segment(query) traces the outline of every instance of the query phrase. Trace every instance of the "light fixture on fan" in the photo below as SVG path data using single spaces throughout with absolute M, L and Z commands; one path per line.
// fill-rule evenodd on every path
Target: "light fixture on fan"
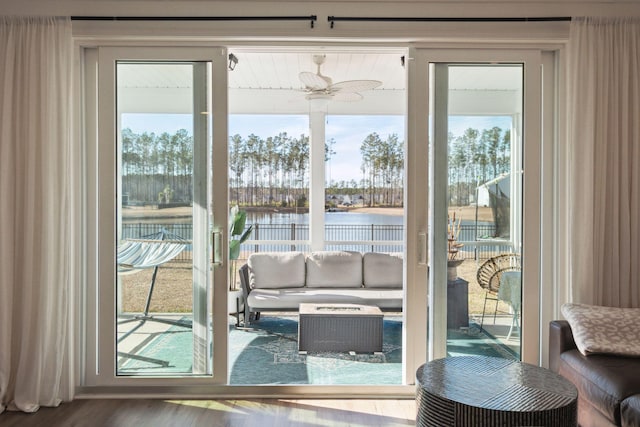
M 320 99 L 347 102 L 359 101 L 364 98 L 359 92 L 373 89 L 382 85 L 382 82 L 375 80 L 351 80 L 334 83 L 330 77 L 322 75 L 320 70 L 321 66 L 325 61 L 327 55 L 313 55 L 313 61 L 317 66 L 317 73 L 303 72 L 299 73 L 299 78 L 306 87 L 302 90 L 307 94 L 305 98 L 311 101 Z
M 310 111 L 315 111 L 326 112 L 328 105 L 332 98 L 332 96 L 328 94 L 322 93 L 311 93 L 307 95 L 306 94 L 305 99 L 309 101 Z

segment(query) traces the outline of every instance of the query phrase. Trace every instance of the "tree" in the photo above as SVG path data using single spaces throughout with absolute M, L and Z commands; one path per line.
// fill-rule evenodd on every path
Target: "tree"
M 309 159 L 309 137 L 304 134 L 292 139 L 285 131 L 276 135 L 265 138 L 252 134 L 245 138 L 237 134 L 229 137 L 229 161 L 231 196 L 238 204 L 270 205 L 278 201 L 282 205 L 306 202 L 305 185 L 308 181 Z M 124 193 L 129 193 L 130 201 L 157 202 L 159 193 L 169 186 L 172 200 L 192 201 L 194 140 L 187 130 L 181 129 L 172 134 L 136 133 L 126 127 L 121 134 L 122 153 L 121 162 L 122 188 Z M 470 196 L 479 183 L 487 181 L 511 170 L 511 131 L 494 127 L 480 130 L 469 128 L 460 136 L 449 135 L 448 159 L 449 169 L 449 203 L 462 205 L 470 203 Z M 327 184 L 327 194 L 359 196 L 369 205 L 384 204 L 395 206 L 402 198 L 404 162 L 404 144 L 395 133 L 383 137 L 373 131 L 362 142 L 360 148 L 362 177 L 358 180 L 332 182 L 330 175 Z M 330 138 L 325 144 L 325 161 L 330 162 L 336 153 L 336 141 Z
M 265 141 L 265 150 L 264 159 L 268 181 L 267 185 L 269 193 L 268 201 L 269 205 L 273 203 L 275 199 L 274 194 L 275 180 L 277 179 L 278 171 L 280 164 L 280 147 L 282 143 L 282 139 L 278 136 L 274 137 L 268 137 Z
M 145 132 L 137 138 L 136 151 L 139 152 L 141 163 L 140 161 L 142 187 L 139 191 L 142 201 L 153 201 L 158 191 L 154 188 L 152 179 L 157 165 L 157 151 L 155 147 L 156 143 L 156 138 L 154 133 L 149 133 Z
M 192 176 L 193 172 L 194 148 L 193 137 L 184 129 L 180 129 L 171 137 L 171 142 L 174 147 L 175 153 L 175 172 L 178 182 L 176 186 L 179 190 L 181 200 L 186 201 L 193 201 L 193 181 Z
M 499 169 L 499 173 L 506 173 L 510 171 L 511 155 L 511 133 L 510 129 L 506 129 L 501 140 L 499 152 L 500 152 L 500 157 L 498 161 Z
M 158 169 L 160 182 L 163 188 L 176 188 L 175 183 L 175 163 L 176 153 L 174 152 L 174 148 L 171 142 L 172 137 L 169 133 L 165 132 L 156 137 L 156 145 L 158 148 Z M 160 191 L 164 194 L 164 190 Z
M 131 178 L 138 173 L 137 167 L 140 163 L 140 158 L 139 153 L 136 152 L 135 147 L 137 136 L 132 132 L 130 128 L 126 128 L 122 130 L 121 138 L 122 136 L 122 170 L 123 182 L 122 187 L 123 193 L 127 193 L 131 197 L 136 198 L 137 196 L 134 192 L 133 183 Z
M 229 167 L 232 177 L 232 188 L 235 183 L 235 190 L 236 204 L 240 204 L 240 189 L 243 183 L 242 178 L 245 169 L 245 165 L 243 155 L 243 142 L 242 138 L 238 133 L 229 138 Z
M 328 173 L 326 180 L 326 186 L 332 186 L 331 173 L 331 164 L 330 164 L 332 156 L 336 154 L 336 151 L 332 148 L 336 143 L 335 139 L 331 137 L 331 139 L 325 142 L 325 156 L 324 160 L 326 165 L 328 165 L 327 169 Z
M 246 141 L 246 150 L 243 154 L 248 161 L 249 167 L 249 180 L 248 184 L 249 188 L 249 199 L 248 201 L 251 206 L 255 206 L 257 195 L 257 190 L 258 178 L 260 174 L 259 167 L 260 163 L 260 153 L 258 152 L 260 145 L 260 138 L 254 134 L 250 134 Z
M 510 131 L 506 130 L 503 135 L 502 129 L 494 127 L 490 129 L 483 129 L 481 132 L 475 129 L 469 128 L 464 131 L 463 135 L 456 137 L 449 135 L 449 149 L 448 153 L 449 171 L 449 205 L 465 205 L 470 202 L 472 194 L 479 183 L 488 181 L 510 170 Z
M 374 132 L 368 135 L 363 142 L 360 149 L 362 156 L 362 163 L 361 168 L 363 172 L 363 181 L 366 180 L 366 175 L 368 172 L 368 178 L 367 182 L 369 189 L 369 206 L 373 206 L 375 202 L 375 194 L 376 176 L 379 169 L 379 160 L 378 149 L 383 144 L 378 134 Z
M 308 135 L 301 134 L 299 139 L 293 139 L 294 143 L 295 165 L 297 174 L 296 177 L 296 182 L 301 189 L 301 194 L 296 198 L 299 200 L 306 199 L 304 188 L 305 188 L 305 182 L 308 182 L 308 173 L 310 154 L 310 145 L 309 147 L 310 139 Z
M 468 144 L 473 141 L 466 140 L 462 137 L 454 138 L 453 134 L 449 134 L 448 138 L 449 142 L 448 158 L 449 164 L 449 205 L 458 205 L 462 203 L 462 183 L 466 181 L 464 174 L 464 172 L 468 167 L 470 154 Z
M 498 163 L 500 139 L 501 129 L 497 127 L 483 130 L 481 140 L 486 149 L 487 164 L 491 169 L 491 180 L 499 175 L 499 167 Z

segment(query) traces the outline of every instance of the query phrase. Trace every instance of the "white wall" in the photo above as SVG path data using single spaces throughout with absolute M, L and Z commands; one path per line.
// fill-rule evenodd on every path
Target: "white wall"
M 112 16 L 117 14 L 170 16 L 187 15 L 300 15 L 317 14 L 320 24 L 326 23 L 326 16 L 388 16 L 390 13 L 395 16 L 550 16 L 595 15 L 611 16 L 618 15 L 639 15 L 637 0 L 498 0 L 491 1 L 475 0 L 419 0 L 399 1 L 387 0 L 313 1 L 288 0 L 280 1 L 243 0 L 213 1 L 189 0 L 23 0 L 0 0 L 0 14 L 7 15 L 25 14 L 52 15 L 101 15 Z
M 378 40 L 421 41 L 439 41 L 444 43 L 453 39 L 466 39 L 471 42 L 501 39 L 506 35 L 515 40 L 544 40 L 555 41 L 566 39 L 568 32 L 568 22 L 522 23 L 407 23 L 337 22 L 332 30 L 327 20 L 327 16 L 406 17 L 532 17 L 555 16 L 640 16 L 640 3 L 636 0 L 561 0 L 551 1 L 501 0 L 488 2 L 477 0 L 457 0 L 439 1 L 431 0 L 397 1 L 380 0 L 368 1 L 326 1 L 322 2 L 238 0 L 231 1 L 147 0 L 57 0 L 0 0 L 0 15 L 119 16 L 318 16 L 313 29 L 308 21 L 174 22 L 116 22 L 74 21 L 74 34 L 78 36 L 95 37 L 100 34 L 143 35 L 161 30 L 163 35 L 175 41 L 175 36 L 211 37 L 241 40 L 249 36 L 259 36 L 271 39 L 294 38 L 302 42 L 309 39 L 338 39 L 342 40 L 374 35 Z

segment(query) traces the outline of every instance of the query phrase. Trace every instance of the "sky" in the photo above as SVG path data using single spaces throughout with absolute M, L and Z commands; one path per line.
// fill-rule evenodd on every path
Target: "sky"
M 360 145 L 367 135 L 376 131 L 382 140 L 395 133 L 401 140 L 405 139 L 404 132 L 405 116 L 330 116 L 326 117 L 326 139 L 333 138 L 336 142 L 333 149 L 336 153 L 331 159 L 326 178 L 335 181 L 354 179 L 358 182 L 361 178 Z M 309 135 L 308 115 L 290 116 L 264 115 L 230 115 L 229 120 L 229 135 L 238 134 L 245 138 L 252 133 L 266 139 L 270 136 L 275 136 L 281 132 L 287 132 L 290 136 L 297 137 L 302 134 Z M 192 123 L 190 114 L 124 114 L 122 120 L 122 128 L 130 128 L 135 133 L 152 132 L 159 134 L 166 132 L 171 134 L 180 129 L 187 129 L 191 133 Z M 510 128 L 511 117 L 465 116 L 452 116 L 449 121 L 450 131 L 456 136 L 460 135 L 468 128 L 473 128 L 481 131 L 496 126 L 506 129 Z

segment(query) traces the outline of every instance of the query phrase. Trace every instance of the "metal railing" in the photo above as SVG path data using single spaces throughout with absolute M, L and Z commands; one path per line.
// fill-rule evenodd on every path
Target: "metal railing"
M 402 252 L 404 247 L 404 226 L 374 224 L 360 225 L 338 224 L 325 224 L 325 247 L 329 250 L 347 250 L 365 252 Z M 254 252 L 277 251 L 310 251 L 308 224 L 265 224 L 255 223 L 251 238 L 241 245 L 241 253 L 246 256 Z M 491 225 L 462 225 L 460 229 L 459 242 L 463 244 L 459 254 L 462 259 L 487 259 L 500 253 L 511 252 L 511 246 L 508 241 L 493 239 L 491 237 L 495 231 L 495 227 Z M 192 240 L 192 225 L 188 223 L 169 224 L 168 223 L 122 223 L 122 239 L 139 238 L 165 229 L 187 240 Z M 190 246 L 175 259 L 181 261 L 191 261 Z

